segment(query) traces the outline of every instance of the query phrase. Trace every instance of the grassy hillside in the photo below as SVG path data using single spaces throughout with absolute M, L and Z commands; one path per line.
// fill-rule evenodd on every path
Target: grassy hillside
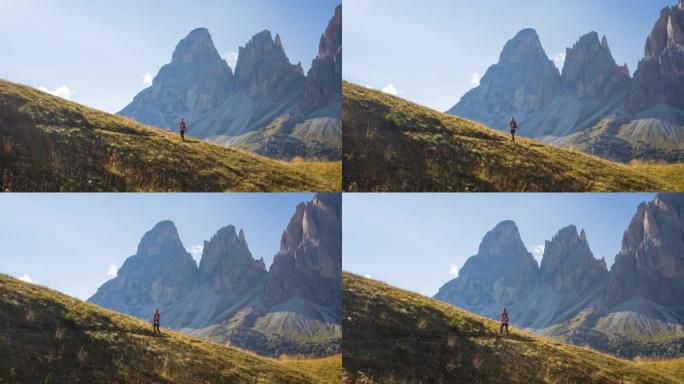
M 668 179 L 632 166 L 608 161 L 581 153 L 552 147 L 527 139 L 520 139 L 515 143 L 510 142 L 510 136 L 464 119 L 437 112 L 393 96 L 348 83 L 343 83 L 343 95 L 344 189 L 350 191 L 663 191 L 677 190 L 684 178 L 684 168 L 664 165 L 659 166 L 659 172 L 672 174 Z
M 341 173 L 330 172 L 330 168 L 341 169 L 341 165 L 322 163 L 296 164 L 273 160 L 239 150 L 209 144 L 193 138 L 183 144 L 177 134 L 145 126 L 131 120 L 97 111 L 21 85 L 0 81 L 0 185 L 3 191 L 332 191 L 341 189 Z
M 84 302 L 45 288 L 0 275 L 0 377 L 0 383 L 141 383 L 238 383 L 338 383 L 341 375 L 341 356 L 336 356 L 318 360 L 306 360 L 290 358 L 281 361 L 262 357 L 236 348 L 222 346 L 176 333 L 162 328 L 163 336 L 154 336 L 148 323 Z
M 343 362 L 345 382 L 352 383 L 505 383 L 673 383 L 678 382 L 667 373 L 642 364 L 620 359 L 588 349 L 564 344 L 513 329 L 509 337 L 498 337 L 498 323 L 432 299 L 346 272 L 343 276 Z
M 640 359 L 636 360 L 636 365 L 668 376 L 679 382 L 684 382 L 684 358 L 678 358 L 680 359 L 664 360 L 656 360 L 650 359 L 642 360 Z

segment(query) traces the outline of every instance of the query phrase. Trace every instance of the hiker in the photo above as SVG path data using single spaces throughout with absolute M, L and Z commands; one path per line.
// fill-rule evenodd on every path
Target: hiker
M 158 309 L 155 309 L 155 312 L 153 316 L 153 323 L 154 333 L 155 335 L 160 334 L 161 334 L 159 327 L 160 323 L 160 315 Z
M 501 314 L 501 320 L 500 335 L 503 335 L 503 331 L 505 327 L 507 337 L 509 333 L 508 328 L 509 320 L 509 316 L 506 308 L 504 308 L 502 313 Z
M 185 141 L 186 124 L 183 118 L 182 117 L 180 123 L 179 128 L 180 134 L 182 141 Z
M 518 125 L 514 117 L 512 117 L 509 123 L 510 132 L 511 132 L 512 141 L 515 142 L 515 133 L 518 127 Z

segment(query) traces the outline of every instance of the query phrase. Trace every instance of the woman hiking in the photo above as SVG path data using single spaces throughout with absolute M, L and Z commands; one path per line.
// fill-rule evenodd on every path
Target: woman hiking
M 155 335 L 160 334 L 161 334 L 159 327 L 160 325 L 160 315 L 158 309 L 155 309 L 155 312 L 153 316 L 153 327 L 154 333 Z
M 509 333 L 508 327 L 509 321 L 509 316 L 506 308 L 504 308 L 502 313 L 501 314 L 501 318 L 500 335 L 503 335 L 503 331 L 505 327 L 507 337 Z
M 179 128 L 180 134 L 182 141 L 185 141 L 186 124 L 183 118 L 182 117 L 180 123 Z

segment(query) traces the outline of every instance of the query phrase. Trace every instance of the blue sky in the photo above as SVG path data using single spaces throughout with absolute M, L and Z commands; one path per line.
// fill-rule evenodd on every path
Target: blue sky
M 550 58 L 570 47 L 584 34 L 593 30 L 607 37 L 614 56 L 619 65 L 627 63 L 632 73 L 643 54 L 646 40 L 663 7 L 676 4 L 676 0 L 531 0 L 513 1 L 491 0 L 433 0 L 426 2 L 411 0 L 345 0 L 343 26 L 345 55 L 344 79 L 355 83 L 386 89 L 405 98 L 441 111 L 451 108 L 463 94 L 473 87 L 473 74 L 483 75 L 488 67 L 496 63 L 504 44 L 523 28 L 532 27 L 539 33 L 543 47 Z
M 288 193 L 268 194 L 264 193 L 222 194 L 0 194 L 0 230 L 3 246 L 0 262 L 0 272 L 16 277 L 27 276 L 38 283 L 82 299 L 90 297 L 98 287 L 110 278 L 111 264 L 119 268 L 128 256 L 134 255 L 142 235 L 160 221 L 169 219 L 174 221 L 182 241 L 188 251 L 208 240 L 219 228 L 231 224 L 244 229 L 249 248 L 255 258 L 264 257 L 268 268 L 279 249 L 281 235 L 293 214 L 298 203 L 311 200 L 314 195 Z
M 219 53 L 225 57 L 247 43 L 251 36 L 265 29 L 280 34 L 286 51 L 293 64 L 301 61 L 306 71 L 317 53 L 320 37 L 341 0 L 299 0 L 295 2 L 275 0 L 204 0 L 200 2 L 184 0 L 116 1 L 67 0 L 57 1 L 24 0 L 0 0 L 0 51 L 2 55 L 0 78 L 37 87 L 42 87 L 83 104 L 110 112 L 117 112 L 130 102 L 137 93 L 147 86 L 143 83 L 146 72 L 154 76 L 163 65 L 169 62 L 176 44 L 195 27 L 208 27 Z
M 343 270 L 378 279 L 397 286 L 431 296 L 435 294 L 440 286 L 453 278 L 454 266 L 462 267 L 469 257 L 476 254 L 480 243 L 486 232 L 503 220 L 514 220 L 517 224 L 523 241 L 529 250 L 549 240 L 563 227 L 572 224 L 585 229 L 590 246 L 596 258 L 605 257 L 610 268 L 620 248 L 623 234 L 641 202 L 651 201 L 655 194 L 593 194 L 589 193 L 573 194 L 421 194 L 343 194 Z

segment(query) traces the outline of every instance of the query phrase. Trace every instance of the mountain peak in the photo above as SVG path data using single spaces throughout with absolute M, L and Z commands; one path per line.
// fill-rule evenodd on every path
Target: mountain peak
M 566 58 L 562 73 L 563 88 L 573 93 L 579 98 L 598 98 L 603 100 L 614 97 L 618 94 L 626 92 L 628 88 L 630 80 L 629 72 L 626 67 L 620 67 L 616 64 L 609 47 L 608 41 L 605 36 L 600 40 L 597 32 L 593 31 L 582 36 L 572 47 L 566 50 Z
M 199 61 L 208 61 L 212 62 L 217 61 L 221 61 L 222 59 L 215 47 L 208 29 L 204 28 L 198 28 L 193 30 L 183 39 L 179 42 L 172 56 L 172 63 L 182 63 L 187 64 Z
M 529 28 L 519 31 L 515 36 L 515 37 L 507 42 L 500 56 L 500 63 L 520 63 L 538 60 L 541 58 L 548 60 L 536 30 Z
M 169 220 L 165 220 L 158 223 L 151 229 L 144 234 L 138 246 L 137 251 L 137 255 L 151 255 L 155 256 L 165 254 L 169 249 L 173 250 L 184 249 L 178 234 L 177 228 L 173 222 Z

